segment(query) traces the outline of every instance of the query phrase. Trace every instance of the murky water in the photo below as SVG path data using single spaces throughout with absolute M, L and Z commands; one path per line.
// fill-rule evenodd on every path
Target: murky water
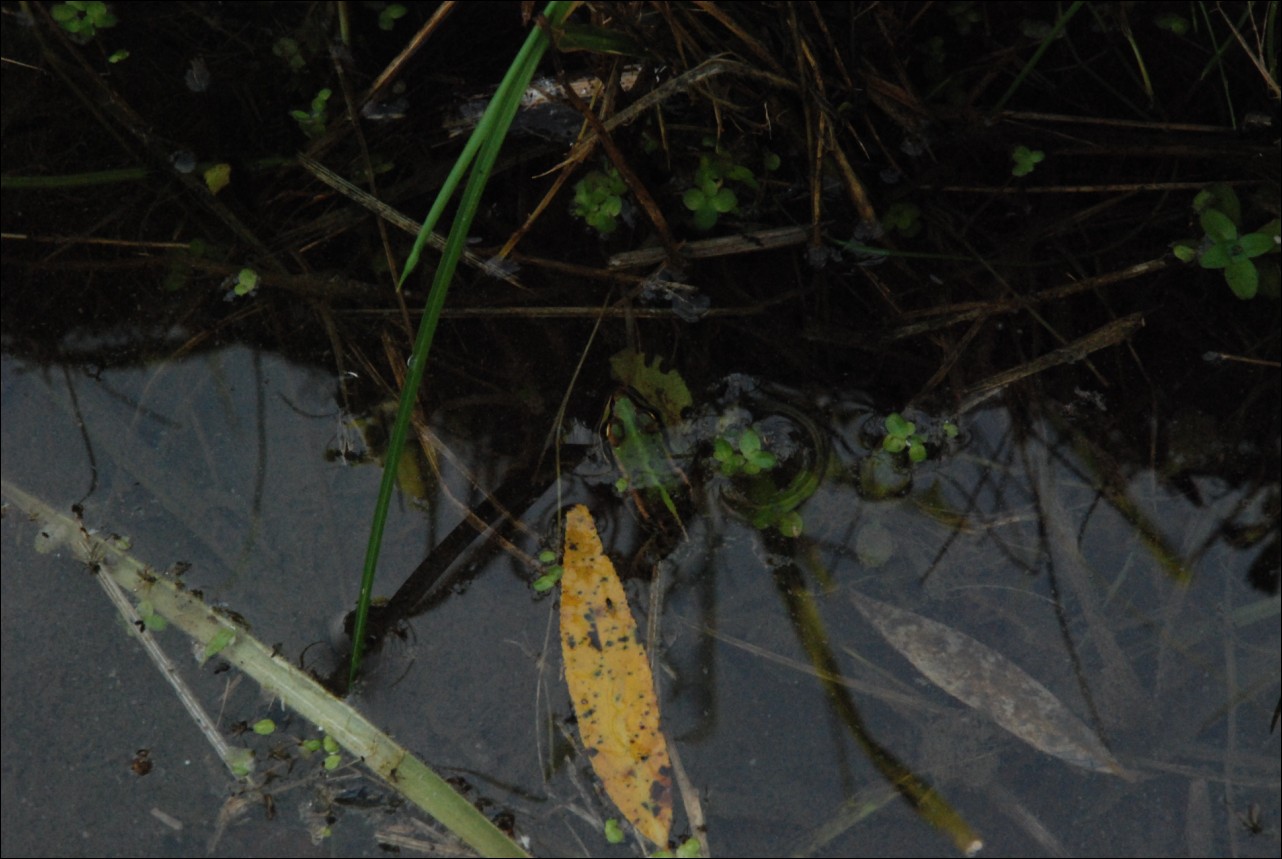
M 891 791 L 818 678 L 785 586 L 801 586 L 818 605 L 824 643 L 869 737 L 936 789 L 985 841 L 985 855 L 1277 855 L 1278 735 L 1269 731 L 1279 668 L 1278 599 L 1251 588 L 1247 574 L 1265 546 L 1226 538 L 1226 526 L 1276 528 L 1277 482 L 1200 479 L 1194 496 L 1149 469 L 1115 467 L 1090 429 L 1102 403 L 993 405 L 960 418 L 961 436 L 912 469 L 898 463 L 899 491 L 874 501 L 867 477 L 872 411 L 860 398 L 832 393 L 795 404 L 823 428 L 833 458 L 817 491 L 801 506 L 805 536 L 790 540 L 708 500 L 686 514 L 687 537 L 647 551 L 648 528 L 588 462 L 542 493 L 523 515 L 535 533 L 512 538 L 529 555 L 550 540 L 557 505 L 580 501 L 593 507 L 643 628 L 652 623 L 665 727 L 700 802 L 716 854 L 921 855 L 948 850 L 948 841 Z M 63 509 L 82 502 L 86 524 L 129 536 L 135 553 L 159 569 L 190 562 L 184 581 L 239 614 L 291 659 L 322 666 L 341 617 L 354 601 L 378 469 L 326 457 L 346 431 L 328 374 L 238 346 L 163 365 L 90 375 L 3 358 L 3 477 Z M 236 855 L 379 854 L 373 831 L 413 818 L 354 766 L 325 777 L 294 743 L 315 733 L 212 660 L 199 669 L 177 632 L 157 636 L 226 731 L 271 714 L 282 726 L 276 738 L 247 740 L 279 777 L 269 785 L 275 820 L 255 793 L 242 810 L 227 804 L 236 787 L 80 564 L 34 551 L 35 528 L 11 505 L 3 521 L 5 819 L 23 821 L 27 842 L 6 834 L 6 846 L 37 854 Z M 533 595 L 530 570 L 505 553 L 467 551 L 449 591 L 384 647 L 354 702 L 401 742 L 512 818 L 538 855 L 602 854 L 599 821 L 612 814 L 575 743 L 556 634 L 555 598 Z M 862 617 L 852 591 L 954 628 L 1019 666 L 1096 734 L 1133 780 L 1054 758 L 932 685 Z M 387 595 L 463 515 L 436 486 L 425 510 L 403 499 L 393 511 L 378 590 Z M 483 477 L 491 472 L 488 438 L 444 440 Z M 446 464 L 446 485 L 461 499 L 470 490 Z M 153 770 L 141 777 L 130 766 L 144 747 Z M 1249 831 L 1253 806 L 1260 809 L 1261 834 Z M 328 819 L 329 840 L 311 844 Z M 572 415 L 591 427 L 600 413 Z

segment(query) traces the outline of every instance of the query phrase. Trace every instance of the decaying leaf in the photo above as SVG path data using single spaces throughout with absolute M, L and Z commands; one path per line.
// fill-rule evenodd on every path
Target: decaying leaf
M 641 833 L 661 847 L 666 847 L 672 819 L 671 773 L 669 755 L 659 723 L 660 713 L 651 673 L 621 582 L 603 548 L 588 508 L 578 504 L 567 514 L 560 617 L 561 637 L 565 671 L 582 741 L 596 772 L 611 799 Z
M 644 401 L 658 409 L 665 425 L 672 426 L 680 422 L 682 411 L 693 403 L 692 395 L 680 374 L 674 370 L 660 371 L 662 359 L 656 356 L 651 365 L 647 365 L 645 355 L 626 348 L 610 358 L 612 374 L 621 382 L 637 391 Z
M 945 625 L 852 592 L 851 599 L 867 620 L 906 658 L 934 684 L 972 708 L 986 714 L 1012 734 L 1037 749 L 1082 768 L 1133 778 L 1115 759 L 1096 734 L 1053 695 L 1043 685 L 1006 658 L 972 638 Z

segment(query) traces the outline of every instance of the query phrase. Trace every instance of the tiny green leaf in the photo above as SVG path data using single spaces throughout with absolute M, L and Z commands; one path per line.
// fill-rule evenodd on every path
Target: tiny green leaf
M 275 732 L 276 726 L 273 720 L 269 718 L 265 718 L 253 724 L 252 729 L 256 734 L 264 736 L 270 735 Z
M 605 821 L 604 832 L 606 841 L 611 844 L 620 844 L 624 839 L 624 831 L 616 819 L 612 818 Z
M 1273 235 L 1263 232 L 1257 232 L 1244 235 L 1239 240 L 1238 244 L 1243 255 L 1248 258 L 1254 258 L 1273 251 L 1278 248 Z
M 1231 246 L 1226 242 L 1221 242 L 1210 247 L 1199 257 L 1199 264 L 1205 269 L 1220 269 L 1226 267 L 1231 262 Z
M 255 767 L 253 750 L 243 747 L 231 748 L 225 761 L 233 773 L 239 778 L 243 778 L 252 773 Z
M 206 184 L 212 194 L 216 195 L 230 183 L 232 170 L 231 165 L 226 163 L 218 163 L 205 170 L 203 175 Z
M 898 413 L 891 413 L 884 421 L 885 428 L 890 435 L 903 438 L 912 433 L 915 428 L 912 424 L 908 422 Z
M 390 4 L 379 13 L 378 23 L 381 30 L 390 31 L 394 28 L 396 20 L 406 15 L 408 10 L 402 4 Z
M 1225 269 L 1225 278 L 1235 295 L 1240 299 L 1248 300 L 1254 297 L 1258 292 L 1259 282 L 1258 272 L 1254 264 L 1248 259 L 1238 259 L 1229 263 Z
M 1176 243 L 1172 246 L 1172 250 L 1177 259 L 1183 262 L 1190 262 L 1197 257 L 1197 243 L 1189 240 L 1183 240 Z
M 259 275 L 252 268 L 244 268 L 239 272 L 234 289 L 235 294 L 239 296 L 244 296 L 255 290 L 259 282 Z
M 210 658 L 220 652 L 235 640 L 235 630 L 228 627 L 222 627 L 214 635 L 207 644 L 203 654 L 202 664 Z
M 701 844 L 696 838 L 690 837 L 677 848 L 676 855 L 677 859 L 698 859 L 701 855 Z
M 1238 235 L 1237 227 L 1227 215 L 1216 209 L 1207 208 L 1200 216 L 1200 222 L 1203 229 L 1210 238 L 1217 242 L 1232 241 L 1236 239 Z
M 551 590 L 559 581 L 563 575 L 563 567 L 558 565 L 547 569 L 543 575 L 533 581 L 532 586 L 535 591 L 541 593 Z

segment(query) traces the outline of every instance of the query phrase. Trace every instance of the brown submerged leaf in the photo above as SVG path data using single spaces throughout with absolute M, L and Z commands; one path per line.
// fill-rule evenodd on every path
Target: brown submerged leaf
M 567 513 L 561 601 L 560 626 L 566 678 L 577 717 L 579 731 L 593 767 L 615 805 L 642 834 L 662 848 L 666 847 L 672 820 L 671 769 L 667 746 L 659 725 L 660 713 L 649 664 L 621 583 L 603 548 L 588 508 L 578 504 Z
M 910 662 L 934 684 L 972 708 L 986 714 L 1012 734 L 1037 749 L 1081 768 L 1133 778 L 1115 759 L 1096 734 L 1052 694 L 1048 689 L 1005 657 L 967 635 L 934 621 L 852 592 L 850 596 L 858 611 Z

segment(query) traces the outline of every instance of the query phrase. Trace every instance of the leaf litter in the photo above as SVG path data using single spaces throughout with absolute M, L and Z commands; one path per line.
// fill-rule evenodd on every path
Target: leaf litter
M 1079 768 L 1108 773 L 1133 781 L 1135 775 L 1120 765 L 1098 736 L 1042 684 L 1005 657 L 971 637 L 941 623 L 852 592 L 849 596 L 857 609 L 885 639 L 934 684 L 962 702 L 993 719 L 998 725 L 1033 747 Z
M 609 558 L 605 555 L 593 518 L 585 506 L 577 505 L 567 512 L 560 615 L 561 640 L 566 677 L 582 741 L 594 769 L 613 802 L 638 831 L 662 848 L 667 846 L 672 819 L 671 763 L 666 742 L 660 728 L 660 711 L 650 668 L 622 585 Z

